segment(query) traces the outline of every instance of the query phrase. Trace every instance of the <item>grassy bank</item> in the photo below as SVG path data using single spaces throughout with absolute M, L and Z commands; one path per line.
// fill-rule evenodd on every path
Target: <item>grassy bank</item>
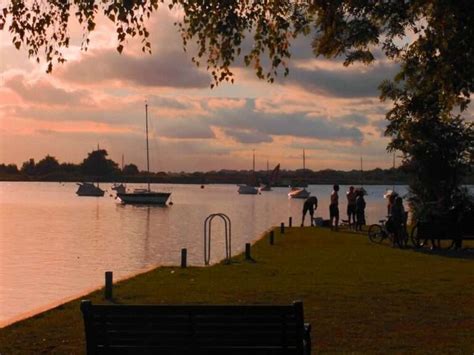
M 239 262 L 231 265 L 218 265 L 206 268 L 160 268 L 118 284 L 114 289 L 115 302 L 122 303 L 289 303 L 298 299 L 304 302 L 305 320 L 313 325 L 313 347 L 318 352 L 348 352 L 473 353 L 474 346 L 474 261 L 470 259 L 425 254 L 411 250 L 401 250 L 372 244 L 359 235 L 333 232 L 321 229 L 293 228 L 283 236 L 277 235 L 274 247 L 270 246 L 266 237 L 252 247 L 252 255 L 257 263 L 250 263 L 238 258 Z M 82 353 L 84 349 L 84 330 L 78 300 L 0 330 L 0 353 Z M 96 302 L 102 302 L 102 291 L 86 296 Z

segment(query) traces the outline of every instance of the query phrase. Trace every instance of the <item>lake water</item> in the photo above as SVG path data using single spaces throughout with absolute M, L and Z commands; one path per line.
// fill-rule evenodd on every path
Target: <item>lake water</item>
M 121 204 L 111 196 L 110 184 L 100 185 L 108 191 L 103 198 L 77 197 L 75 193 L 77 186 L 73 183 L 0 182 L 0 326 L 56 305 L 103 285 L 105 271 L 114 271 L 114 280 L 131 275 L 158 265 L 179 265 L 181 249 L 188 248 L 188 265 L 203 265 L 203 222 L 209 214 L 219 212 L 227 214 L 232 222 L 232 254 L 241 253 L 247 242 L 255 242 L 264 231 L 283 222 L 288 223 L 288 217 L 292 215 L 295 226 L 301 223 L 302 200 L 293 200 L 287 198 L 288 188 L 279 188 L 257 195 L 238 195 L 236 185 L 206 185 L 204 189 L 197 185 L 156 185 L 155 190 L 172 191 L 172 207 L 139 207 Z M 382 196 L 390 186 L 364 186 L 368 192 L 366 213 L 368 223 L 374 223 L 386 215 L 386 202 Z M 213 228 L 211 262 L 217 262 L 225 257 L 225 252 L 222 223 L 217 220 Z M 313 185 L 307 189 L 320 200 L 316 216 L 328 218 L 328 208 L 331 185 Z M 340 197 L 341 218 L 345 218 L 346 201 L 344 196 L 348 186 L 341 186 Z M 402 194 L 406 193 L 406 186 L 398 186 L 396 190 Z M 129 188 L 141 187 L 130 183 Z

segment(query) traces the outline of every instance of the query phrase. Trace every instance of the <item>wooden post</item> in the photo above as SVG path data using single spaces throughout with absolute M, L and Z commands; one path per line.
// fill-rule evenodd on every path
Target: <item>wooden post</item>
M 292 227 L 292 217 L 289 217 L 289 227 Z
M 107 300 L 111 300 L 113 295 L 112 289 L 113 287 L 113 273 L 112 271 L 109 271 L 105 272 L 105 299 Z
M 251 245 L 250 243 L 246 243 L 245 246 L 245 260 L 252 260 L 251 253 Z
M 282 222 L 280 228 L 280 234 L 284 234 L 285 232 L 285 227 L 284 222 Z
M 270 231 L 270 234 L 269 239 L 270 245 L 274 245 L 274 231 L 272 231 L 274 230 Z
M 187 250 L 188 249 L 184 248 L 182 249 L 181 250 L 181 268 L 186 268 L 187 266 Z

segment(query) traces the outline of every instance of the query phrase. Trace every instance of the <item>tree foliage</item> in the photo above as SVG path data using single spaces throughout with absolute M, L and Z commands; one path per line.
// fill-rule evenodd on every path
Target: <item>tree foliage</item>
M 104 176 L 111 175 L 118 172 L 118 164 L 112 160 L 107 158 L 108 154 L 106 150 L 102 149 L 98 149 L 89 153 L 87 158 L 85 158 L 81 164 L 81 169 L 83 174 L 90 176 Z
M 8 23 L 13 42 L 17 48 L 26 47 L 30 56 L 38 58 L 43 51 L 50 71 L 54 61 L 63 62 L 62 52 L 69 44 L 68 23 L 72 13 L 84 27 L 83 49 L 87 49 L 89 33 L 95 29 L 97 13 L 102 13 L 115 24 L 118 42 L 117 49 L 121 53 L 127 37 L 140 36 L 144 51 L 150 51 L 149 32 L 146 27 L 146 19 L 161 6 L 181 9 L 184 18 L 177 24 L 185 47 L 196 42 L 198 51 L 193 60 L 197 65 L 204 62 L 214 79 L 213 86 L 225 80 L 233 81 L 232 65 L 242 58 L 248 66 L 253 66 L 257 76 L 272 82 L 281 68 L 287 75 L 292 39 L 302 34 L 313 36 L 312 48 L 316 56 L 345 57 L 345 66 L 357 62 L 370 63 L 376 59 L 375 49 L 400 63 L 401 70 L 394 80 L 382 83 L 382 99 L 393 101 L 393 108 L 386 114 L 389 124 L 385 134 L 393 138 L 388 148 L 403 151 L 405 165 L 420 177 L 412 186 L 413 193 L 426 200 L 443 199 L 448 204 L 450 197 L 458 187 L 459 179 L 472 164 L 473 128 L 462 116 L 469 104 L 474 86 L 474 2 L 470 0 L 447 1 L 439 0 L 393 1 L 359 0 L 283 0 L 279 1 L 261 0 L 168 0 L 59 1 L 53 0 L 46 1 L 32 0 L 28 1 L 11 1 L 0 13 L 0 29 Z M 432 169 L 438 169 L 439 173 L 433 174 Z M 427 190 L 420 191 L 425 184 Z

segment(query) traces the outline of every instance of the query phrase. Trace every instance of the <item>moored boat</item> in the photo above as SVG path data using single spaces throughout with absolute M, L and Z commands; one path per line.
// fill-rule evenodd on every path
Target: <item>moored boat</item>
M 311 193 L 304 188 L 294 188 L 288 193 L 288 197 L 291 198 L 305 199 L 309 197 Z
M 171 193 L 167 192 L 157 192 L 151 191 L 150 186 L 150 180 L 147 184 L 147 189 L 136 189 L 132 192 L 128 193 L 122 189 L 121 190 L 122 192 L 117 191 L 117 197 L 125 204 L 138 204 L 161 205 L 166 205 Z M 146 142 L 147 164 L 147 168 L 148 176 L 150 175 L 149 162 L 149 155 L 148 132 L 148 104 L 145 104 L 146 131 Z
M 85 196 L 100 197 L 104 196 L 105 191 L 100 188 L 100 187 L 93 184 L 93 183 L 82 182 L 76 184 L 79 186 L 77 192 L 76 190 L 76 194 L 79 196 Z

